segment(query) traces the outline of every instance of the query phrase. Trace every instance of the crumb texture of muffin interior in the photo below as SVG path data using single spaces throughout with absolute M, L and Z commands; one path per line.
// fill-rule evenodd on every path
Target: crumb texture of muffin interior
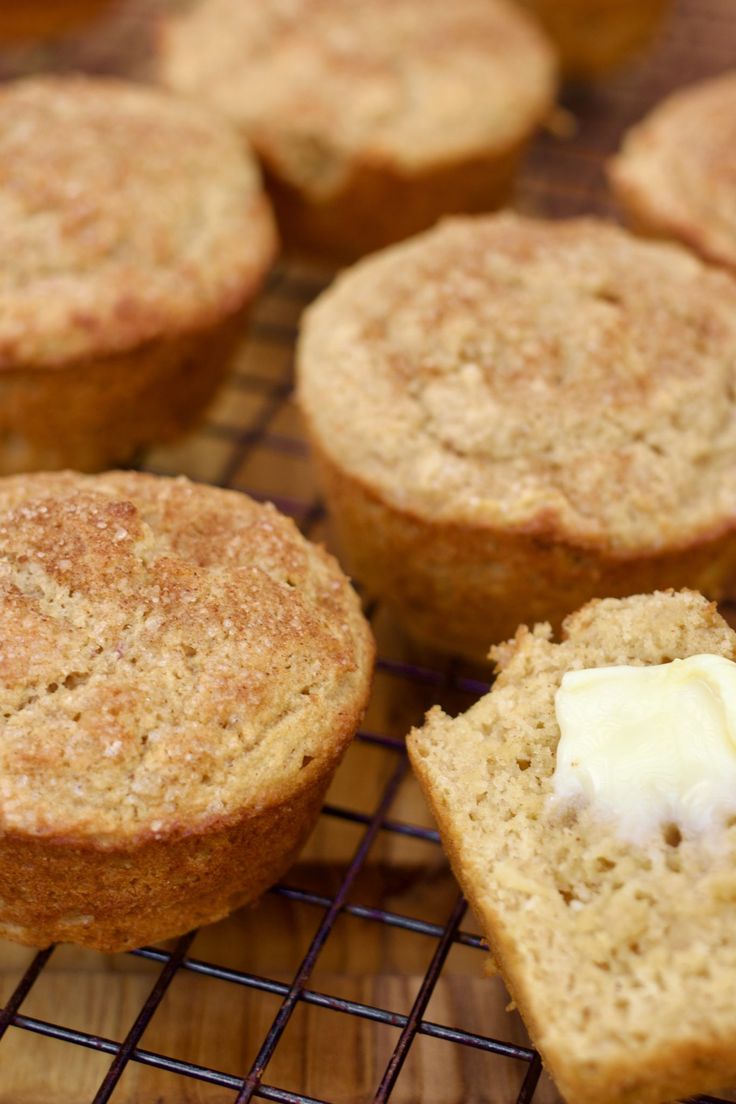
M 4 629 L 0 660 L 0 823 L 6 836 L 115 849 L 201 833 L 284 802 L 318 771 L 334 766 L 353 733 L 368 695 L 373 645 L 356 597 L 333 559 L 301 537 L 291 521 L 240 494 L 129 472 L 90 477 L 61 473 L 0 480 L 0 600 Z
M 340 191 L 357 160 L 410 173 L 488 150 L 506 151 L 533 130 L 550 106 L 554 90 L 553 52 L 531 20 L 503 0 L 377 0 L 369 4 L 347 0 L 275 0 L 247 5 L 235 0 L 203 0 L 181 16 L 172 18 L 164 33 L 160 66 L 162 80 L 173 88 L 201 98 L 238 122 L 272 171 L 320 200 Z
M 610 171 L 613 187 L 635 227 L 656 235 L 681 239 L 710 261 L 736 269 L 736 70 L 680 90 L 662 102 L 627 134 L 620 153 L 612 162 Z
M 320 450 L 342 471 L 397 510 L 426 519 L 507 532 L 540 534 L 623 555 L 639 550 L 655 553 L 722 532 L 735 518 L 736 430 L 736 285 L 724 274 L 710 270 L 678 246 L 642 241 L 613 226 L 593 220 L 545 222 L 506 215 L 446 220 L 433 230 L 352 267 L 307 311 L 299 349 L 299 392 L 309 429 Z
M 0 91 L 0 247 L 4 259 L 0 280 L 0 368 L 62 365 L 71 360 L 126 350 L 154 338 L 188 333 L 230 316 L 253 294 L 275 250 L 274 224 L 261 189 L 259 170 L 230 124 L 210 113 L 157 90 L 111 80 L 77 77 L 46 77 L 5 84 Z
M 724 1086 L 736 1077 L 736 1016 L 732 996 L 736 965 L 732 933 L 736 904 L 736 822 L 726 819 L 708 839 L 691 837 L 668 825 L 644 846 L 628 842 L 590 806 L 560 808 L 551 798 L 559 732 L 553 699 L 567 671 L 601 666 L 658 664 L 701 653 L 736 658 L 736 635 L 703 597 L 689 590 L 593 601 L 566 620 L 561 642 L 553 642 L 548 625 L 519 629 L 515 639 L 494 650 L 500 673 L 491 691 L 465 714 L 451 720 L 436 707 L 409 739 L 411 760 L 435 813 L 456 874 L 479 917 L 512 994 L 564 1098 L 574 1104 L 649 1104 Z

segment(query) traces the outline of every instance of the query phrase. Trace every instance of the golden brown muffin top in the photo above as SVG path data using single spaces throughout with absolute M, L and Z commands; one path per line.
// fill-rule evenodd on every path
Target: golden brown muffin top
M 62 472 L 0 479 L 0 606 L 3 628 L 0 650 L 0 827 L 1 831 L 113 848 L 140 840 L 188 833 L 254 813 L 305 785 L 341 752 L 353 732 L 367 698 L 373 646 L 356 597 L 334 560 L 302 537 L 290 520 L 240 494 L 153 476 L 116 472 L 93 477 Z
M 614 226 L 592 220 L 546 222 L 504 215 L 447 220 L 428 233 L 369 258 L 342 275 L 305 315 L 299 358 L 301 402 L 316 441 L 334 462 L 400 509 L 434 520 L 564 539 L 625 554 L 678 547 L 736 524 L 736 286 L 725 274 L 708 268 L 677 246 L 642 242 Z
M 228 123 L 159 91 L 110 80 L 62 77 L 33 79 L 5 85 L 0 90 L 0 322 L 0 367 L 62 364 L 70 359 L 127 349 L 147 339 L 184 332 L 215 322 L 236 310 L 252 291 L 270 260 L 275 242 L 270 212 L 261 191 L 258 169 Z
M 476 153 L 503 152 L 534 128 L 549 108 L 554 92 L 554 64 L 551 50 L 531 20 L 504 0 L 312 0 L 201 0 L 189 12 L 170 21 L 162 41 L 161 78 L 172 87 L 213 105 L 240 124 L 268 163 L 281 175 L 319 198 L 336 193 L 356 160 L 415 171 Z
M 736 269 L 736 70 L 682 90 L 667 98 L 627 134 L 620 153 L 611 164 L 612 184 L 623 200 L 640 216 L 666 234 L 682 239 L 708 259 Z

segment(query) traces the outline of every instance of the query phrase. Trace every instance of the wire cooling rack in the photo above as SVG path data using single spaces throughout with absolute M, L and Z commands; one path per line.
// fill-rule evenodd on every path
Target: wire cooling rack
M 330 792 L 314 842 L 288 879 L 225 932 L 222 925 L 115 958 L 51 948 L 25 956 L 15 949 L 0 970 L 6 996 L 0 1015 L 0 1104 L 139 1102 L 246 1102 L 256 1098 L 291 1104 L 473 1101 L 479 1104 L 550 1104 L 559 1100 L 516 1016 L 496 1013 L 506 999 L 498 980 L 476 981 L 488 952 L 447 872 L 436 835 L 413 788 L 402 736 L 433 701 L 457 712 L 485 690 L 483 676 L 459 664 L 411 654 L 374 602 L 367 609 L 379 641 L 376 696 L 346 763 L 344 780 Z M 291 264 L 276 271 L 255 310 L 234 374 L 202 428 L 185 442 L 149 454 L 144 467 L 162 474 L 179 473 L 271 500 L 315 540 L 329 536 L 292 399 L 292 355 L 299 313 L 329 280 L 329 274 Z M 602 166 L 625 128 L 670 89 L 736 63 L 736 4 L 731 0 L 680 0 L 656 48 L 645 59 L 592 90 L 571 91 L 551 130 L 536 141 L 519 185 L 517 207 L 549 216 L 612 212 Z M 361 988 L 345 984 L 344 959 L 356 942 L 365 957 Z M 64 1050 L 36 1051 L 17 1059 L 32 1035 L 61 1044 Z M 190 985 L 172 999 L 183 978 L 211 983 L 208 999 Z M 452 1046 L 430 1057 L 418 1055 L 424 1039 Z M 84 1027 L 71 996 L 90 991 Z M 460 952 L 472 956 L 458 970 L 450 961 Z M 108 1015 L 111 1002 L 126 1005 L 117 1020 Z M 177 1036 L 158 1029 L 166 1020 L 177 1023 Z M 304 1010 L 327 1018 L 298 1023 Z M 723 1104 L 720 1098 L 700 1096 L 697 1104 Z M 112 1022 L 125 1024 L 117 1035 L 103 1029 Z M 145 1081 L 146 1068 L 162 1076 Z

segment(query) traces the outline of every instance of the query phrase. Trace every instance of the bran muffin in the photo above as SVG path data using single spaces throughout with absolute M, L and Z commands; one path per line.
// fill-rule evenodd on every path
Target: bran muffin
M 650 236 L 680 239 L 709 261 L 724 266 L 736 274 L 736 70 L 680 90 L 662 102 L 626 135 L 621 150 L 609 166 L 610 180 L 616 196 L 635 230 Z
M 160 76 L 168 86 L 217 108 L 237 123 L 261 159 L 287 245 L 342 259 L 354 257 L 432 225 L 443 212 L 491 210 L 506 199 L 522 149 L 551 106 L 554 94 L 553 53 L 531 19 L 503 0 L 373 0 L 200 0 L 191 10 L 169 20 L 161 39 Z
M 704 653 L 736 659 L 736 636 L 707 601 L 694 592 L 671 592 L 592 602 L 566 620 L 560 644 L 553 642 L 549 624 L 519 630 L 515 639 L 494 653 L 501 671 L 491 692 L 453 721 L 435 707 L 407 742 L 412 764 L 435 815 L 452 867 L 482 926 L 502 974 L 546 1066 L 568 1104 L 652 1104 L 719 1089 L 736 1079 L 736 946 L 732 936 L 736 910 L 736 820 L 721 824 L 710 841 L 662 832 L 641 846 L 626 841 L 587 806 L 562 811 L 553 801 L 553 774 L 560 733 L 555 711 L 555 694 L 566 671 L 614 665 L 650 665 Z
M 261 894 L 291 863 L 318 815 L 325 789 L 360 720 L 369 691 L 374 646 L 356 596 L 333 559 L 301 536 L 291 521 L 240 494 L 175 480 L 120 471 L 91 477 L 65 472 L 0 479 L 0 595 L 4 629 L 0 662 L 0 936 L 35 946 L 60 939 L 112 952 L 167 937 L 218 918 Z
M 327 498 L 350 569 L 369 591 L 384 599 L 413 637 L 432 646 L 481 660 L 491 643 L 509 637 L 519 623 L 549 620 L 554 624 L 592 597 L 691 585 L 716 598 L 733 592 L 736 561 L 736 296 L 735 282 L 674 245 L 642 241 L 611 225 L 593 220 L 539 221 L 510 215 L 449 220 L 424 235 L 365 260 L 341 276 L 305 314 L 298 357 L 299 396 Z
M 169 437 L 189 425 L 212 395 L 224 371 L 245 311 L 272 260 L 275 244 L 272 216 L 261 188 L 258 169 L 227 122 L 164 93 L 112 80 L 69 77 L 29 79 L 0 88 L 0 367 L 0 473 L 67 466 L 90 471 L 128 458 L 142 445 Z
M 671 5 L 669 0 L 518 0 L 523 6 L 537 17 L 559 54 L 562 72 L 570 78 L 589 79 L 605 73 L 628 59 L 647 46 L 658 30 L 664 14 Z

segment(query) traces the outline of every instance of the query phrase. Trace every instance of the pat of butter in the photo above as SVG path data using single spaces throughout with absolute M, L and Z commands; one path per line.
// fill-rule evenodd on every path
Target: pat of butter
M 736 808 L 736 663 L 721 656 L 702 654 L 660 665 L 635 667 L 617 666 L 566 672 L 554 701 L 561 735 L 553 781 L 554 793 L 559 800 L 590 803 L 591 807 L 616 823 L 620 837 L 641 844 L 666 825 L 675 823 L 684 837 L 701 835 L 717 828 Z

